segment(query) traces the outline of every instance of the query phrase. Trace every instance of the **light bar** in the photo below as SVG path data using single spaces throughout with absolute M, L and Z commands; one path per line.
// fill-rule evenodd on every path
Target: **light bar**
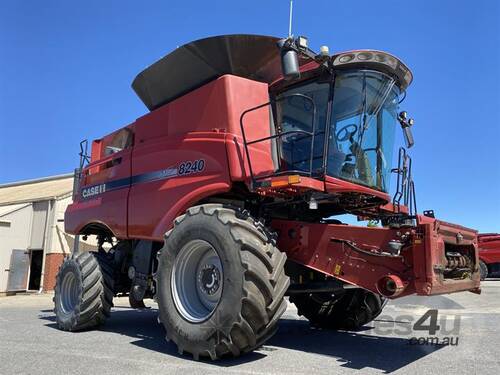
M 400 60 L 394 56 L 385 52 L 373 50 L 358 50 L 341 53 L 332 56 L 332 63 L 335 69 L 364 68 L 371 68 L 377 70 L 379 70 L 391 75 L 396 76 L 401 89 L 404 90 L 410 85 L 413 79 L 413 76 L 409 68 Z

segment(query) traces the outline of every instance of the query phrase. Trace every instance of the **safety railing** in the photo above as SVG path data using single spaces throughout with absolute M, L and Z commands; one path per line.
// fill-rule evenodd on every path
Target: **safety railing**
M 79 154 L 78 154 L 80 158 L 79 163 L 79 167 L 74 170 L 73 193 L 74 200 L 79 192 L 80 187 L 80 183 L 82 176 L 82 172 L 85 166 L 90 163 L 90 157 L 88 154 L 88 143 L 87 139 L 80 141 L 80 150 Z
M 393 197 L 393 204 L 399 214 L 400 213 L 401 203 L 408 208 L 408 215 L 413 218 L 417 218 L 417 208 L 415 186 L 412 175 L 412 160 L 404 147 L 399 148 L 398 163 L 398 167 L 393 169 L 392 172 L 397 174 L 397 178 L 396 191 Z
M 316 107 L 313 99 L 306 95 L 296 93 L 284 96 L 244 111 L 240 118 L 240 124 L 244 147 L 251 177 L 253 183 L 263 179 L 284 175 L 293 174 L 305 175 L 310 177 L 313 172 L 313 157 L 314 145 L 315 129 Z M 281 124 L 275 127 L 276 134 L 248 141 L 245 129 L 244 120 L 249 113 L 256 111 L 270 105 L 271 117 L 274 105 L 290 98 L 294 97 L 300 97 L 311 103 L 312 107 L 312 119 L 310 127 L 311 131 L 303 130 L 295 130 L 281 131 Z M 283 163 L 287 162 L 286 158 L 282 158 L 283 152 L 283 145 L 282 138 L 300 134 L 304 136 L 293 141 L 297 142 L 311 137 L 309 155 L 309 160 L 306 160 L 309 166 L 309 170 L 297 169 L 283 167 Z M 252 163 L 252 159 L 249 146 L 268 141 L 274 141 L 278 140 L 276 147 L 276 158 L 279 164 L 277 168 L 273 165 L 275 171 L 271 173 L 255 175 Z M 273 151 L 271 147 L 269 148 L 270 156 Z M 268 124 L 271 131 L 272 124 Z M 258 124 L 258 126 L 264 126 L 264 124 Z

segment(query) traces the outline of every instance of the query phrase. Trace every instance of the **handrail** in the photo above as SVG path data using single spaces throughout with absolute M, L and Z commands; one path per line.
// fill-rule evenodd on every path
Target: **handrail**
M 79 152 L 80 160 L 80 170 L 84 168 L 85 163 L 90 163 L 90 158 L 88 154 L 88 141 L 89 140 L 85 139 L 80 142 L 80 154 Z
M 415 186 L 412 175 L 412 160 L 404 147 L 400 147 L 398 158 L 398 167 L 390 171 L 397 174 L 396 192 L 393 197 L 393 204 L 397 209 L 397 213 L 401 213 L 401 200 L 403 200 L 403 205 L 408 207 L 408 214 L 410 217 L 418 219 Z
M 306 95 L 298 93 L 286 95 L 263 104 L 248 109 L 243 112 L 240 117 L 240 125 L 246 157 L 247 157 L 252 185 L 258 180 L 290 173 L 299 174 L 310 176 L 312 175 L 313 163 L 313 158 L 316 118 L 316 106 L 313 99 Z M 256 140 L 248 141 L 246 136 L 245 127 L 243 121 L 246 115 L 251 112 L 282 101 L 293 97 L 301 97 L 311 102 L 312 106 L 312 115 L 311 132 L 304 130 L 293 130 L 281 132 L 277 129 L 278 133 L 270 136 L 257 139 Z M 253 171 L 250 152 L 247 146 L 270 140 L 280 139 L 291 134 L 301 134 L 305 135 L 304 139 L 311 136 L 310 156 L 309 163 L 309 170 L 308 172 L 301 170 L 293 170 L 279 171 L 262 176 L 256 177 Z M 281 163 L 278 169 L 281 169 Z

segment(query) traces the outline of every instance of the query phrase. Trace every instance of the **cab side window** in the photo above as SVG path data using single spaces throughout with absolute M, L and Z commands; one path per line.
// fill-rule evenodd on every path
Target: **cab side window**
M 103 149 L 102 147 L 103 156 L 108 156 L 121 151 L 130 147 L 133 145 L 133 133 L 129 128 L 124 128 L 108 136 L 103 139 Z

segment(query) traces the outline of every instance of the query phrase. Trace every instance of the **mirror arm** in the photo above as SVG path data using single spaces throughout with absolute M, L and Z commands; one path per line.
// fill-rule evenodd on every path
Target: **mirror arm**
M 281 58 L 281 63 L 283 75 L 286 80 L 291 80 L 300 78 L 300 73 L 299 56 L 303 58 L 312 60 L 317 62 L 317 63 L 325 65 L 326 68 L 331 68 L 331 63 L 329 54 L 327 49 L 318 54 L 308 48 L 307 45 L 301 45 L 300 40 L 301 36 L 295 39 L 291 37 L 280 39 L 277 43 L 277 45 L 280 50 Z

